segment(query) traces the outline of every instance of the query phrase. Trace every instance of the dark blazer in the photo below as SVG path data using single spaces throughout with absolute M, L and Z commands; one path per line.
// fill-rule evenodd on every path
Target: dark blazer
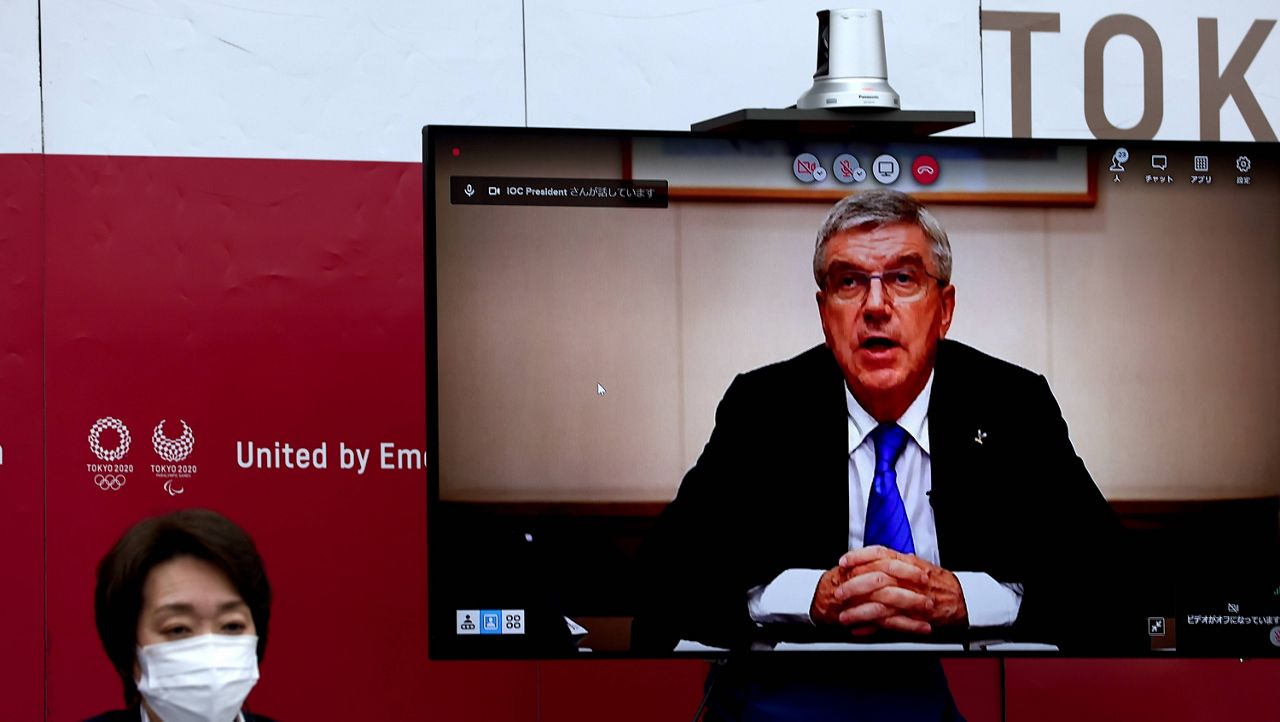
M 141 718 L 138 707 L 127 710 L 120 710 L 101 714 L 84 721 L 87 722 L 138 722 Z M 276 722 L 272 719 L 261 715 L 252 714 L 246 711 L 242 712 L 245 722 Z
M 794 358 L 738 376 L 720 402 L 712 436 L 642 550 L 638 613 L 633 629 L 633 647 L 643 652 L 670 650 L 678 638 L 692 639 L 719 646 L 740 647 L 761 634 L 747 613 L 746 592 L 789 568 L 830 569 L 848 548 L 848 426 L 843 374 L 830 351 L 821 345 Z M 1132 652 L 1146 624 L 1119 609 L 1125 541 L 1118 521 L 1070 444 L 1065 423 L 1044 377 L 955 342 L 943 340 L 938 349 L 929 412 L 931 491 L 941 566 L 949 570 L 986 572 L 999 581 L 1024 584 L 1024 596 L 1015 628 L 996 635 L 1058 643 L 1067 651 Z

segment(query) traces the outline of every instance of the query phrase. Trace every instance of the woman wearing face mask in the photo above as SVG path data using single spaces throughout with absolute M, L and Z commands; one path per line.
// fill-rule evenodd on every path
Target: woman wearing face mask
M 261 559 L 250 537 L 238 526 L 215 512 L 192 508 L 144 520 L 127 531 L 99 564 L 95 601 L 97 630 L 106 652 L 121 679 L 126 710 L 102 714 L 88 722 L 272 722 L 268 717 L 248 712 L 243 703 L 259 677 L 258 666 L 266 646 L 272 594 Z

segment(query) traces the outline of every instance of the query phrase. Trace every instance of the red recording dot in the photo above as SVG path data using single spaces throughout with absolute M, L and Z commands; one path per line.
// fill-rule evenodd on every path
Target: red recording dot
M 452 154 L 455 158 L 460 156 L 461 152 L 460 148 L 456 147 L 455 147 L 453 148 L 452 149 Z

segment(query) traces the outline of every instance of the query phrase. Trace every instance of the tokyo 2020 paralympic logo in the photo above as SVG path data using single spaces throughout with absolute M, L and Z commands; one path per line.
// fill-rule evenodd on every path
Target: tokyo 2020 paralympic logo
M 174 439 L 168 438 L 164 433 L 164 426 L 167 421 L 162 419 L 155 427 L 151 439 L 155 453 L 169 463 L 175 463 L 183 461 L 192 453 L 195 441 L 193 431 L 185 421 L 180 419 L 182 427 L 182 432 L 178 438 Z
M 131 437 L 127 427 L 121 420 L 111 417 L 104 417 L 96 421 L 92 426 L 88 435 L 89 446 L 96 457 L 104 461 L 110 462 L 119 461 L 128 453 L 131 442 Z M 115 430 L 119 437 L 117 447 L 110 449 L 104 448 L 100 442 L 101 433 L 108 429 Z

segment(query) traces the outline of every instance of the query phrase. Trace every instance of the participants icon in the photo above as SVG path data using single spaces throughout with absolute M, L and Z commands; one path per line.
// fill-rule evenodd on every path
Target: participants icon
M 1109 171 L 1115 173 L 1121 173 L 1126 171 L 1124 165 L 1130 158 L 1129 152 L 1124 146 L 1116 149 L 1113 155 L 1112 162 Z

